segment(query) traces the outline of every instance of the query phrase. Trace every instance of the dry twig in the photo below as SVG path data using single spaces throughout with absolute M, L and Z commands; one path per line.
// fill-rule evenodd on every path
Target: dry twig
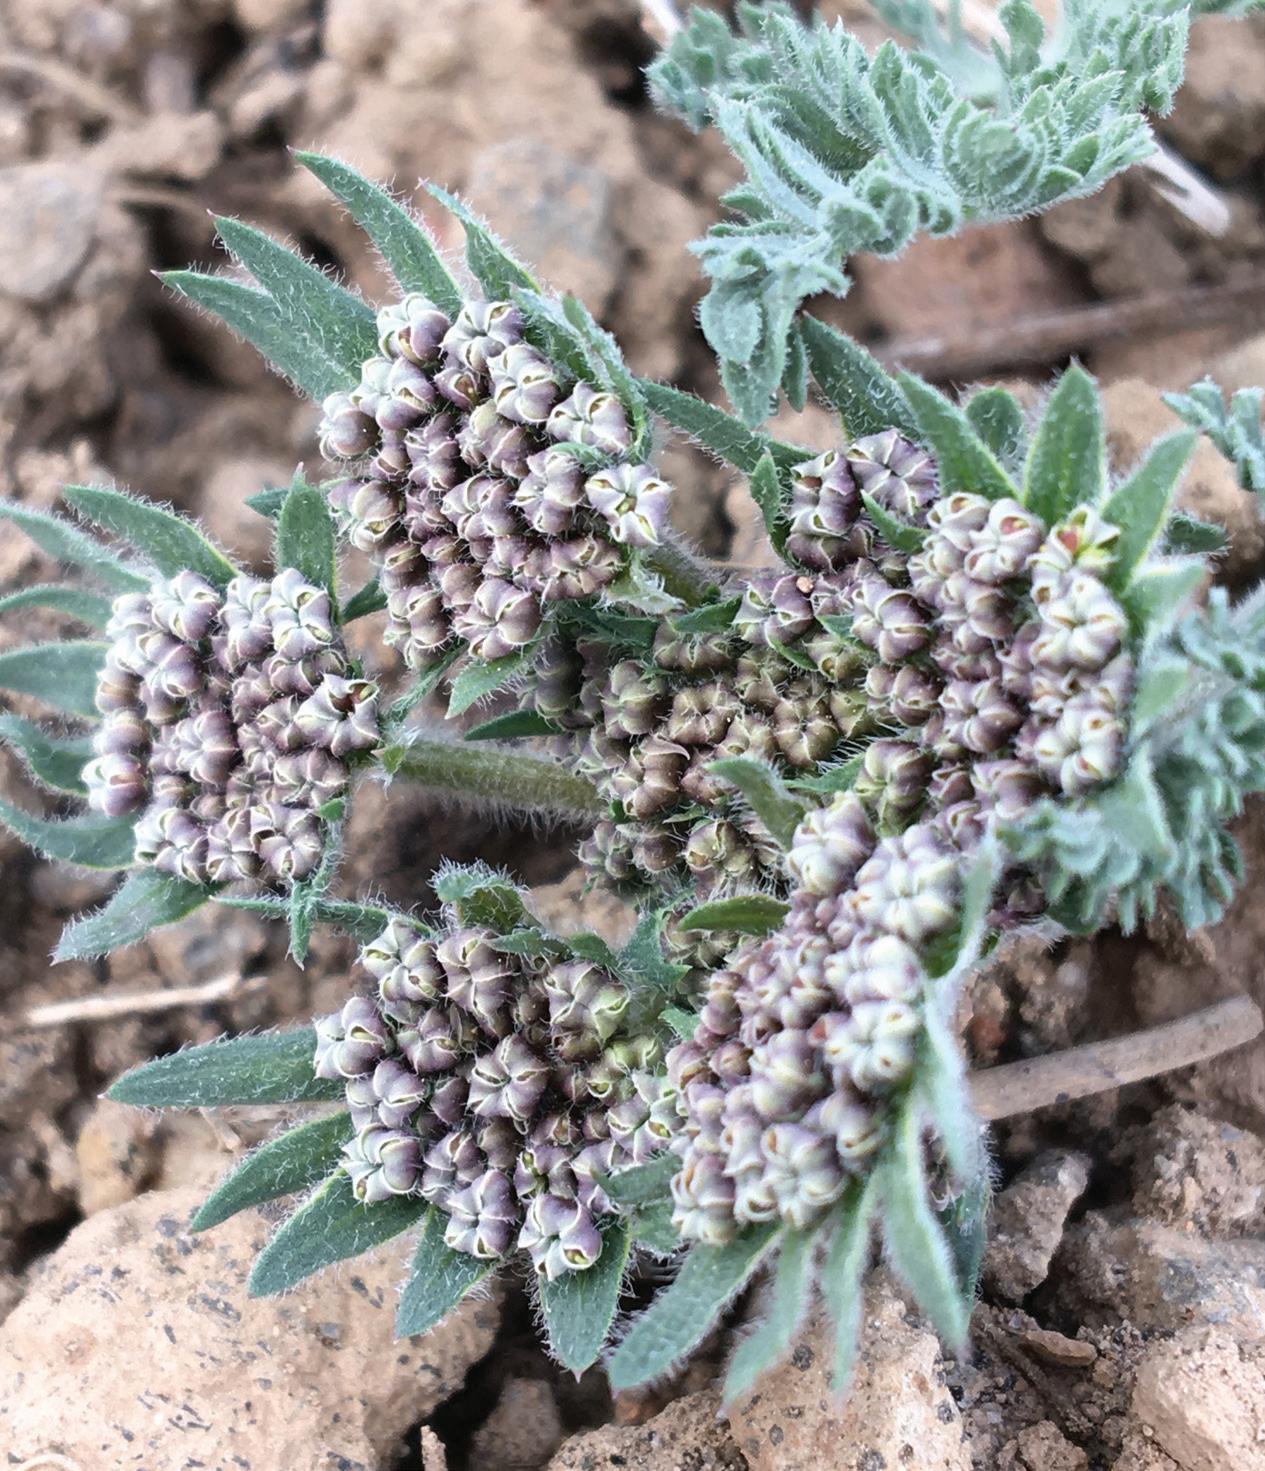
M 246 995 L 266 985 L 267 976 L 243 978 L 240 973 L 231 973 L 198 985 L 113 996 L 83 997 L 34 1007 L 18 1018 L 14 1031 L 46 1029 L 82 1022 L 101 1022 L 130 1016 L 156 1013 L 188 1006 L 201 1006 Z

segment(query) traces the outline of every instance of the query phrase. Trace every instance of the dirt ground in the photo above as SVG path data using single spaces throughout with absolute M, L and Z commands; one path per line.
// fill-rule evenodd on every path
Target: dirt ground
M 510 1282 L 429 1338 L 391 1346 L 387 1322 L 402 1264 L 388 1250 L 272 1304 L 246 1304 L 242 1274 L 266 1223 L 253 1216 L 195 1240 L 182 1230 L 195 1200 L 276 1117 L 153 1119 L 98 1101 L 120 1070 L 177 1044 L 328 1011 L 343 995 L 348 943 L 320 935 L 304 971 L 286 960 L 280 934 L 254 917 L 213 908 L 101 963 L 48 966 L 58 927 L 105 892 L 100 879 L 57 871 L 0 833 L 0 1319 L 0 1465 L 84 1470 L 219 1467 L 461 1471 L 842 1467 L 863 1471 L 1246 1471 L 1265 1466 L 1265 1042 L 1157 1081 L 1013 1120 L 995 1133 L 999 1196 L 970 1362 L 948 1361 L 881 1274 L 872 1288 L 858 1393 L 840 1413 L 819 1376 L 818 1328 L 752 1399 L 722 1419 L 712 1385 L 725 1345 L 712 1341 L 672 1385 L 613 1402 L 597 1370 L 574 1383 L 537 1348 L 525 1292 Z M 691 313 L 703 286 L 685 246 L 704 232 L 737 170 L 719 143 L 655 115 L 639 75 L 654 46 L 628 0 L 0 0 L 0 494 L 51 509 L 64 482 L 113 480 L 198 515 L 241 558 L 266 556 L 265 525 L 243 501 L 315 455 L 315 410 L 267 375 L 253 351 L 166 295 L 152 270 L 219 263 L 209 211 L 243 216 L 294 241 L 374 297 L 384 282 L 356 232 L 287 156 L 289 147 L 322 147 L 410 193 L 422 175 L 463 192 L 555 286 L 576 291 L 619 336 L 636 370 L 715 394 L 714 370 Z M 896 262 L 857 261 L 855 292 L 821 313 L 941 381 L 1003 377 L 1034 392 L 1073 351 L 1108 385 L 1113 451 L 1123 466 L 1172 421 L 1158 397 L 1211 371 L 1229 388 L 1265 382 L 1265 22 L 1198 24 L 1186 93 L 1161 130 L 1171 147 L 1208 174 L 1233 211 L 1229 233 L 1210 239 L 1133 174 L 1043 220 L 920 245 Z M 1249 879 L 1227 920 L 1190 940 L 1159 924 L 1148 935 L 1018 951 L 979 979 L 968 1037 L 980 1065 L 1038 1054 L 1174 1017 L 1241 990 L 1265 1000 L 1265 828 L 1259 808 L 1241 821 Z M 419 795 L 373 788 L 358 801 L 344 885 L 413 904 L 441 858 L 502 861 L 573 914 L 570 839 L 438 808 Z M 756 556 L 747 496 L 720 471 L 672 447 L 680 528 L 710 555 Z M 36 1030 L 24 1023 L 31 1008 L 73 998 L 112 998 L 236 976 L 247 983 L 217 1004 Z M 1261 576 L 1265 545 L 1256 512 L 1212 453 L 1200 451 L 1186 497 L 1231 530 L 1228 581 Z M 0 595 L 53 570 L 12 530 L 0 534 Z M 824 448 L 835 430 L 812 408 L 786 430 Z M 14 617 L 0 629 L 0 649 L 58 628 Z M 4 1373 L 6 1352 L 40 1371 L 45 1394 Z M 3 790 L 34 801 L 15 765 L 0 756 Z M 446 242 L 450 224 L 416 200 Z M 362 649 L 387 674 L 389 651 Z

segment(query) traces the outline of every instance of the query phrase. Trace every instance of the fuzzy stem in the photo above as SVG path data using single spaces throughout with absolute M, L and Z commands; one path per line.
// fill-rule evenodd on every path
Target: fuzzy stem
M 717 579 L 708 566 L 695 559 L 684 547 L 673 541 L 666 541 L 644 553 L 645 564 L 661 578 L 666 592 L 694 608 L 703 604 L 717 585 Z
M 386 747 L 381 754 L 381 764 L 389 774 L 432 789 L 474 801 L 505 804 L 521 810 L 550 813 L 582 824 L 592 824 L 606 808 L 595 786 L 584 777 L 570 773 L 556 763 L 484 743 L 475 748 L 431 737 L 419 736 Z

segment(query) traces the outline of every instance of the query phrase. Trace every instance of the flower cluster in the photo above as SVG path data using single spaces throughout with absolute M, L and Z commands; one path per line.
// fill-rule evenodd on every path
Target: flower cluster
M 409 667 L 424 670 L 460 639 L 478 659 L 490 661 L 512 654 L 535 639 L 550 604 L 589 597 L 611 584 L 627 565 L 629 549 L 657 545 L 665 528 L 670 488 L 648 465 L 628 459 L 633 437 L 624 405 L 615 394 L 573 379 L 526 340 L 519 308 L 505 301 L 469 300 L 453 321 L 423 295 L 412 294 L 378 312 L 380 355 L 365 362 L 358 387 L 325 400 L 321 450 L 331 460 L 361 462 L 357 473 L 330 491 L 352 541 L 376 561 L 390 619 L 388 641 L 400 648 Z
M 375 995 L 354 997 L 340 1012 L 317 1022 L 316 1072 L 327 1079 L 343 1079 L 356 1133 L 345 1149 L 345 1165 L 357 1197 L 369 1203 L 394 1195 L 419 1194 L 449 1216 L 445 1239 L 453 1249 L 484 1259 L 497 1260 L 516 1247 L 527 1251 L 537 1270 L 550 1279 L 592 1266 L 603 1248 L 597 1221 L 612 1210 L 598 1177 L 645 1161 L 666 1144 L 674 1121 L 660 1081 L 645 1071 L 661 1060 L 658 1042 L 625 1029 L 630 994 L 617 978 L 589 960 L 505 953 L 495 933 L 482 927 L 450 925 L 434 934 L 405 917 L 393 917 L 382 934 L 362 950 L 359 962 L 377 983 Z
M 289 568 L 267 581 L 240 574 L 222 591 L 189 570 L 116 599 L 106 635 L 109 645 L 95 695 L 102 721 L 93 739 L 95 755 L 83 772 L 91 806 L 111 818 L 137 814 L 135 860 L 190 882 L 215 884 L 260 877 L 289 883 L 310 874 L 323 857 L 322 806 L 346 794 L 351 761 L 379 745 L 376 686 L 355 675 L 334 620 L 328 594 Z

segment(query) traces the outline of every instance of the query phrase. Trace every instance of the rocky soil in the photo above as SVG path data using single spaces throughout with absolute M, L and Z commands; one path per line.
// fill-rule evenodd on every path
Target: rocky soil
M 252 917 L 213 910 L 97 965 L 47 963 L 60 924 L 104 895 L 98 878 L 60 873 L 0 836 L 0 1466 L 61 1468 L 425 1471 L 558 1471 L 846 1468 L 850 1471 L 1252 1471 L 1265 1457 L 1265 1043 L 1166 1078 L 1008 1122 L 995 1133 L 999 1194 L 970 1361 L 948 1361 L 884 1275 L 873 1279 L 857 1388 L 842 1410 L 829 1398 L 821 1328 L 748 1401 L 721 1415 L 713 1384 L 726 1342 L 711 1341 L 674 1384 L 613 1402 L 599 1371 L 570 1381 L 536 1347 L 524 1288 L 512 1282 L 421 1341 L 389 1342 L 400 1250 L 384 1249 L 274 1302 L 249 1302 L 243 1279 L 268 1220 L 248 1214 L 203 1237 L 186 1232 L 191 1209 L 240 1152 L 279 1124 L 277 1114 L 150 1119 L 97 1100 L 108 1081 L 131 1064 L 177 1045 L 330 1009 L 346 984 L 347 943 L 321 935 L 304 971 L 286 960 L 282 937 Z M 464 192 L 556 285 L 577 291 L 620 337 L 637 369 L 713 393 L 715 377 L 690 312 L 702 286 L 684 246 L 704 231 L 736 170 L 719 146 L 653 114 L 638 75 L 653 48 L 631 0 L 8 0 L 0 16 L 0 494 L 52 508 L 64 482 L 111 478 L 203 516 L 215 535 L 248 560 L 266 554 L 263 524 L 242 502 L 314 455 L 314 413 L 267 376 L 251 350 L 166 297 L 150 270 L 218 261 L 207 211 L 243 215 L 287 236 L 373 294 L 382 281 L 352 229 L 289 162 L 286 148 L 319 145 L 410 192 L 422 174 Z M 1226 238 L 1204 237 L 1134 175 L 1040 222 L 919 245 L 898 262 L 860 262 L 854 295 L 822 310 L 877 347 L 941 337 L 956 352 L 1028 317 L 1166 292 L 1171 304 L 1143 333 L 1089 338 L 989 367 L 1033 392 L 1072 346 L 1109 385 L 1113 451 L 1123 465 L 1171 421 L 1157 394 L 1213 370 L 1230 388 L 1265 381 L 1265 310 L 1187 326 L 1183 307 L 1208 289 L 1252 283 L 1265 267 L 1265 25 L 1205 21 L 1196 30 L 1189 89 L 1162 130 L 1172 146 L 1212 175 L 1234 211 Z M 978 980 L 968 1038 L 979 1064 L 1038 1054 L 1169 1018 L 1240 990 L 1265 998 L 1265 826 L 1256 810 L 1241 825 L 1250 878 L 1227 920 L 1190 941 L 1161 923 L 1144 936 L 1017 951 Z M 371 792 L 359 803 L 347 883 L 415 903 L 441 857 L 503 860 L 572 917 L 570 838 L 442 811 L 417 795 Z M 712 555 L 758 560 L 746 491 L 687 452 L 669 451 L 683 530 Z M 1258 518 L 1213 454 L 1200 452 L 1187 493 L 1191 506 L 1231 529 L 1227 580 L 1260 574 L 1265 545 Z M 32 1030 L 27 1012 L 52 1001 L 116 998 L 241 976 L 228 999 L 200 1007 Z M 52 571 L 18 536 L 0 536 L 0 594 Z M 830 419 L 811 409 L 792 428 L 806 443 L 830 443 Z M 0 648 L 57 628 L 12 618 L 0 630 Z M 4 789 L 30 800 L 21 775 L 2 757 Z M 758 1291 L 734 1320 L 758 1323 Z

